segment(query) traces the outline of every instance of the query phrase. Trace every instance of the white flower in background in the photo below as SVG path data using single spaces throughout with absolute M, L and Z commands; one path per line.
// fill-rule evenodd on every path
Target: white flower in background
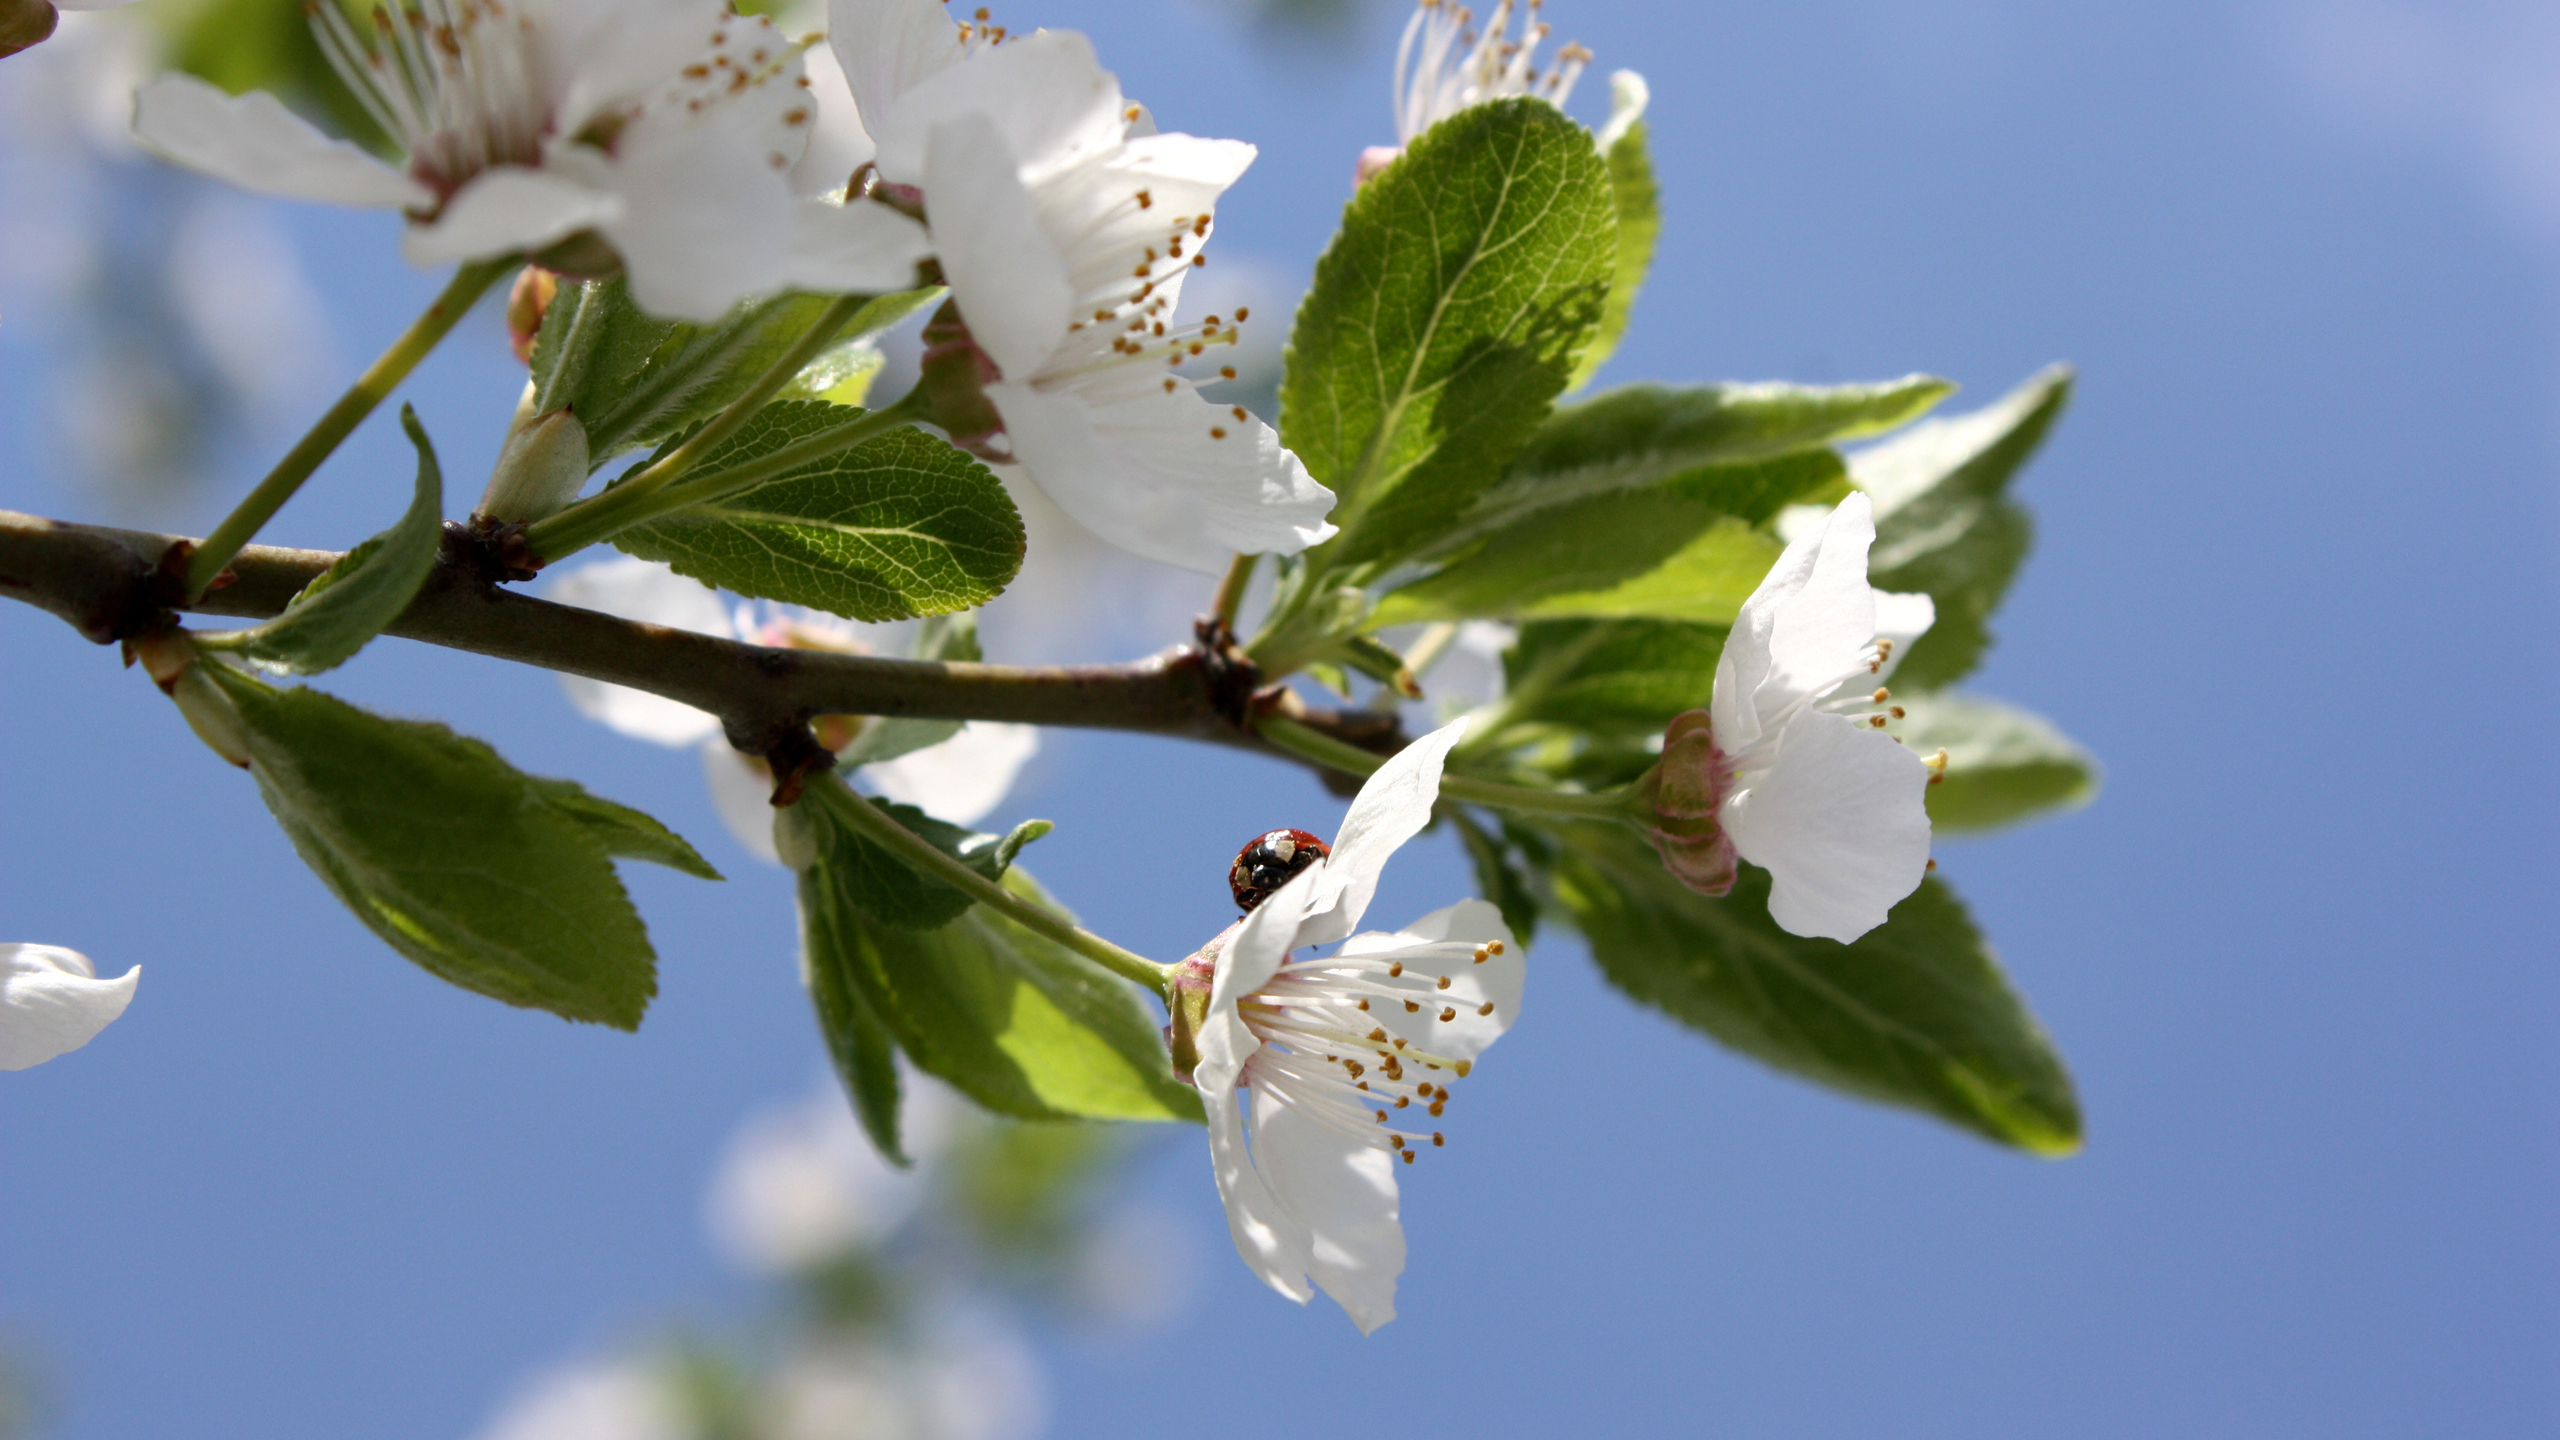
M 656 562 L 624 557 L 560 573 L 547 593 L 553 600 L 643 622 L 770 646 L 865 653 L 864 632 L 894 635 L 899 626 L 861 626 L 822 615 L 769 613 L 764 619 L 743 607 L 733 615 L 714 591 Z M 580 713 L 618 732 L 670 748 L 698 746 L 715 806 L 738 840 L 760 858 L 780 864 L 772 836 L 771 779 L 761 760 L 730 748 L 716 718 L 703 711 L 635 689 L 563 674 L 563 692 Z M 973 824 L 1000 804 L 1039 745 L 1036 726 L 971 720 L 953 738 L 894 758 L 867 763 L 858 772 L 877 792 L 896 802 L 915 805 L 953 824 Z M 862 732 L 851 717 L 822 717 L 814 727 L 822 744 L 840 752 Z
M 1868 553 L 1875 539 L 1871 501 L 1858 492 L 1793 541 L 1741 610 L 1719 660 L 1710 708 L 1676 717 L 1666 734 L 1662 763 L 1650 781 L 1658 821 L 1652 837 L 1668 868 L 1693 890 L 1720 895 L 1732 887 L 1737 857 L 1772 872 L 1771 918 L 1791 933 L 1850 942 L 1884 922 L 1891 907 L 1918 887 L 1931 861 L 1925 789 L 1943 758 L 1925 761 L 1884 732 L 1895 711 L 1883 683 L 1900 652 L 1934 620 L 1930 597 L 1877 592 L 1868 583 Z
M 333 65 L 405 157 L 396 169 L 309 125 L 263 91 L 234 98 L 192 76 L 168 75 L 137 95 L 135 135 L 168 159 L 264 194 L 402 211 L 411 219 L 403 251 L 418 266 L 544 251 L 583 236 L 598 236 L 621 261 L 639 304 L 656 313 L 708 321 L 746 296 L 790 285 L 831 292 L 903 288 L 924 251 L 920 228 L 885 206 L 832 204 L 795 193 L 789 178 L 818 116 L 797 47 L 765 18 L 735 16 L 721 0 L 424 0 L 376 9 L 370 40 L 333 4 L 312 7 L 313 24 Z M 574 272 L 588 261 L 576 245 L 547 258 Z
M 913 1215 L 924 1194 L 924 1180 L 955 1136 L 962 1109 L 947 1088 L 910 1074 L 908 1099 L 902 1110 L 902 1141 L 915 1166 L 901 1171 L 884 1160 L 856 1123 L 840 1089 L 830 1085 L 802 1099 L 762 1109 L 748 1117 L 733 1134 L 714 1178 L 706 1209 L 709 1228 L 723 1252 L 744 1266 L 785 1275 L 837 1258 L 853 1247 L 881 1242 Z
M 112 980 L 97 980 L 92 962 L 82 954 L 58 947 L 28 944 L 0 944 L 0 1071 L 23 1070 L 82 1047 L 126 1010 L 138 984 L 139 966 Z
M 1295 553 L 1334 533 L 1323 517 L 1334 500 L 1267 426 L 1241 407 L 1212 405 L 1176 367 L 1238 338 L 1243 311 L 1179 325 L 1174 318 L 1185 276 L 1202 263 L 1218 197 L 1255 157 L 1251 145 L 1155 132 L 1142 107 L 1128 103 L 1082 34 L 1046 31 L 1019 38 L 954 25 L 935 0 L 834 0 L 830 37 L 878 150 L 877 169 L 889 184 L 922 188 L 935 250 L 967 330 L 964 362 L 996 415 L 987 433 L 954 436 L 982 449 L 1000 427 L 1013 458 L 1064 511 L 1101 538 L 1153 560 L 1214 573 L 1233 551 Z
M 1513 38 L 1514 0 L 1500 0 L 1480 31 L 1473 10 L 1446 0 L 1421 0 L 1400 41 L 1394 80 L 1398 141 L 1396 147 L 1371 147 L 1359 160 L 1358 178 L 1363 182 L 1381 170 L 1435 124 L 1480 103 L 1527 95 L 1563 107 L 1592 56 L 1582 45 L 1569 43 L 1558 51 L 1551 67 L 1540 71 L 1535 54 L 1551 30 L 1538 16 L 1542 0 L 1529 0 L 1527 21 Z
M 478 1440 L 694 1440 L 696 1431 L 686 1404 L 671 1376 L 639 1360 L 574 1363 L 535 1378 L 481 1431 Z
M 948 1309 L 923 1321 L 920 1332 L 888 1343 L 851 1335 L 809 1342 L 775 1369 L 761 1395 L 761 1417 L 771 1440 L 1029 1440 L 1047 1428 L 1048 1388 L 1041 1364 L 1013 1325 L 982 1309 Z
M 1186 963 L 1178 980 L 1176 1028 L 1196 1022 L 1198 1059 L 1192 1075 L 1206 1103 L 1215 1175 L 1239 1254 L 1274 1290 L 1304 1303 L 1311 1277 L 1367 1334 L 1394 1317 L 1394 1289 L 1406 1258 L 1394 1165 L 1444 1141 L 1436 1125 L 1451 1097 L 1446 1081 L 1469 1074 L 1474 1058 L 1518 1019 L 1525 961 L 1494 905 L 1466 900 L 1395 931 L 1354 935 L 1390 855 L 1429 821 L 1446 755 L 1466 729 L 1463 719 L 1412 743 L 1373 774 L 1356 797 L 1328 856 L 1310 866 Z M 1293 960 L 1294 951 L 1351 938 L 1331 957 Z M 1186 1019 L 1206 986 L 1205 1017 Z

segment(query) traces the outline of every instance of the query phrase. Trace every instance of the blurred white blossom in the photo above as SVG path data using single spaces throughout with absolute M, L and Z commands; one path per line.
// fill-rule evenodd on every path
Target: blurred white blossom
M 739 1265 L 764 1272 L 789 1274 L 837 1257 L 853 1246 L 878 1244 L 908 1220 L 922 1197 L 925 1180 L 947 1149 L 960 1117 L 958 1104 L 942 1086 L 910 1076 L 902 1116 L 902 1140 L 915 1166 L 903 1171 L 885 1162 L 857 1124 L 841 1090 L 831 1083 L 805 1097 L 763 1108 L 743 1121 L 727 1145 L 708 1196 L 706 1223 L 721 1251 Z

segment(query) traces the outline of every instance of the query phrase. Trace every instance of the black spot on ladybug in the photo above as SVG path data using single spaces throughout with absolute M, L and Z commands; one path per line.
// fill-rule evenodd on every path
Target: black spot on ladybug
M 1329 854 L 1329 847 L 1317 837 L 1303 830 L 1279 829 L 1258 836 L 1240 850 L 1230 870 L 1230 886 L 1236 904 L 1249 913 L 1298 874 Z

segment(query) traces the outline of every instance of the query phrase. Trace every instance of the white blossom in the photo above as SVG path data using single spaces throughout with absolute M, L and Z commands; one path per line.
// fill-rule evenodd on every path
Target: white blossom
M 622 556 L 558 574 L 548 593 L 553 600 L 644 622 L 775 647 L 867 654 L 900 626 L 864 626 L 802 611 L 731 609 L 710 589 L 657 562 Z M 763 762 L 730 747 L 715 716 L 645 691 L 563 674 L 563 692 L 580 713 L 625 735 L 674 749 L 697 745 L 716 810 L 741 844 L 768 862 L 781 863 L 772 838 L 771 777 Z M 861 766 L 860 776 L 877 792 L 896 802 L 916 805 L 953 824 L 973 824 L 1000 805 L 1039 746 L 1037 726 L 969 720 L 949 740 Z M 865 723 L 856 717 L 823 717 L 814 724 L 821 743 L 840 752 L 861 734 Z
M 886 1161 L 858 1126 L 841 1090 L 830 1084 L 801 1099 L 761 1109 L 742 1122 L 729 1141 L 709 1193 L 706 1217 L 714 1239 L 729 1257 L 756 1270 L 787 1274 L 835 1259 L 854 1247 L 879 1243 L 913 1216 L 925 1195 L 924 1181 L 952 1142 L 963 1114 L 956 1098 L 941 1085 L 910 1074 L 902 1118 L 902 1144 L 915 1166 L 900 1170 Z
M 835 0 L 830 34 L 889 184 L 921 188 L 934 243 L 1012 459 L 1068 514 L 1101 538 L 1146 557 L 1204 572 L 1221 569 L 1231 551 L 1294 553 L 1335 533 L 1323 517 L 1334 501 L 1270 427 L 1241 407 L 1212 405 L 1177 367 L 1239 338 L 1243 311 L 1176 322 L 1183 279 L 1203 262 L 1217 199 L 1255 157 L 1249 144 L 1156 132 L 1143 107 L 1129 103 L 1081 34 L 1047 31 L 1016 38 L 954 24 L 933 0 Z M 955 436 L 985 449 L 992 436 Z
M 1293 879 L 1181 968 L 1177 1006 L 1209 987 L 1193 1076 L 1206 1103 L 1214 1171 L 1238 1253 L 1268 1285 L 1302 1303 L 1320 1286 L 1366 1334 L 1393 1318 L 1395 1285 L 1405 1260 L 1395 1165 L 1445 1141 L 1436 1126 L 1451 1098 L 1447 1081 L 1468 1075 L 1475 1058 L 1518 1018 L 1525 960 L 1494 905 L 1466 900 L 1393 931 L 1355 934 L 1389 856 L 1429 821 L 1446 755 L 1466 729 L 1463 719 L 1410 744 L 1364 783 L 1327 855 Z M 1299 949 L 1346 940 L 1328 958 L 1291 959 Z
M 709 321 L 744 297 L 789 285 L 830 292 L 902 289 L 924 251 L 919 227 L 885 206 L 835 204 L 795 192 L 790 178 L 818 115 L 798 48 L 766 19 L 734 15 L 721 0 L 424 0 L 377 9 L 369 38 L 333 4 L 312 7 L 313 22 L 332 64 L 403 156 L 397 169 L 309 125 L 264 91 L 235 97 L 190 76 L 167 75 L 137 95 L 135 135 L 168 159 L 265 194 L 400 211 L 410 219 L 403 250 L 419 266 L 548 251 L 584 236 L 600 237 L 628 275 L 635 300 L 655 313 Z M 545 259 L 575 272 L 587 261 L 574 243 Z
M 139 966 L 112 980 L 98 980 L 92 961 L 82 954 L 58 947 L 32 944 L 0 944 L 0 1071 L 23 1070 L 82 1047 L 125 1011 L 138 985 Z
M 1432 126 L 1478 104 L 1526 95 L 1563 107 L 1592 56 L 1581 44 L 1568 43 L 1557 52 L 1552 66 L 1540 70 L 1536 52 L 1551 30 L 1539 17 L 1542 0 L 1529 0 L 1527 20 L 1514 37 L 1514 0 L 1498 0 L 1490 17 L 1479 29 L 1474 11 L 1450 0 L 1420 0 L 1400 42 L 1395 69 L 1394 102 L 1398 138 L 1396 146 L 1372 146 L 1360 156 L 1356 177 L 1363 183 L 1381 171 Z
M 1710 708 L 1674 719 L 1655 780 L 1656 843 L 1671 871 L 1694 889 L 1718 895 L 1731 886 L 1736 857 L 1771 871 L 1770 914 L 1788 932 L 1849 942 L 1884 922 L 1892 906 L 1918 887 L 1928 867 L 1931 832 L 1924 797 L 1934 767 L 1886 733 L 1895 712 L 1883 685 L 1899 652 L 1935 617 L 1929 597 L 1875 591 L 1866 578 L 1874 535 L 1871 502 L 1858 492 L 1792 542 L 1742 608 L 1720 656 Z

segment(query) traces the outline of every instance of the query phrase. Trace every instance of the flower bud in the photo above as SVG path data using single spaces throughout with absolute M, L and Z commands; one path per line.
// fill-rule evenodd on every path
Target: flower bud
M 584 485 L 589 473 L 589 442 L 583 426 L 567 407 L 522 419 L 510 432 L 476 513 L 503 523 L 528 523 L 548 517 L 566 506 Z
M 1197 1039 L 1207 1020 L 1218 957 L 1241 924 L 1240 920 L 1196 951 L 1169 974 L 1166 997 L 1170 1023 L 1165 1028 L 1172 1069 L 1179 1078 L 1190 1083 L 1201 1059 Z
M 984 392 L 984 385 L 1001 377 L 996 365 L 975 342 L 954 304 L 946 301 L 923 330 L 924 352 L 918 388 L 928 403 L 927 418 L 947 433 L 954 444 L 983 458 L 1001 461 L 1012 459 L 1010 453 L 991 443 L 1004 429 L 1002 418 Z
M 535 342 L 559 286 L 559 277 L 555 272 L 529 264 L 519 273 L 511 288 L 505 310 L 513 352 L 520 363 L 531 364 Z
M 54 33 L 58 18 L 55 7 L 46 0 L 0 0 L 0 58 L 12 55 L 42 42 Z
M 1717 821 L 1727 777 L 1720 775 L 1710 712 L 1700 708 L 1676 716 L 1666 731 L 1661 761 L 1639 783 L 1635 790 L 1645 806 L 1648 834 L 1667 870 L 1688 889 L 1714 897 L 1730 892 L 1737 875 L 1737 852 Z
M 1404 152 L 1402 147 L 1382 146 L 1372 146 L 1364 149 L 1357 162 L 1355 172 L 1355 187 L 1364 185 L 1401 157 Z
M 795 872 L 807 871 L 818 858 L 818 842 L 813 828 L 815 823 L 799 804 L 776 809 L 773 813 L 773 838 L 777 854 L 782 863 Z

